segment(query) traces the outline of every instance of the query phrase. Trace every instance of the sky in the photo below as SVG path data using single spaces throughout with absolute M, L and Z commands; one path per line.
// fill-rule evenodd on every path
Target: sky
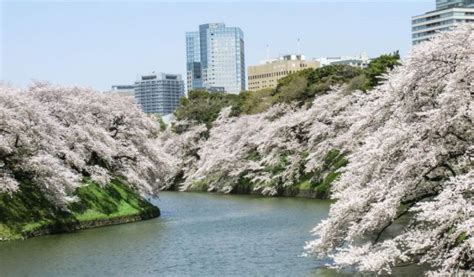
M 135 1 L 9 1 L 1 0 L 0 45 L 0 80 L 21 87 L 27 86 L 32 80 L 48 81 L 54 84 L 87 86 L 104 92 L 117 84 L 133 84 L 140 74 L 146 74 L 152 71 L 183 74 L 184 81 L 186 71 L 185 32 L 197 30 L 200 23 L 221 22 L 231 27 L 239 27 L 244 31 L 246 66 L 256 64 L 267 57 L 267 45 L 271 57 L 297 52 L 300 38 L 300 50 L 308 59 L 326 56 L 342 56 L 366 53 L 371 57 L 399 50 L 403 56 L 408 54 L 411 46 L 410 18 L 434 9 L 435 0 L 391 1 L 281 1 L 237 2 L 233 1 L 189 2 Z

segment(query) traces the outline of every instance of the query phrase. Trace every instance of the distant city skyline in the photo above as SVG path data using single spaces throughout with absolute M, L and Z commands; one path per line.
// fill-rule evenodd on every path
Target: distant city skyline
M 327 56 L 344 56 L 365 53 L 372 57 L 398 50 L 405 56 L 411 47 L 411 17 L 435 9 L 435 0 L 389 2 L 385 1 L 371 2 L 367 1 L 298 3 L 270 2 L 219 3 L 107 2 L 6 2 L 1 2 L 1 57 L 0 80 L 11 83 L 16 86 L 27 86 L 32 79 L 49 81 L 54 84 L 87 86 L 102 91 L 109 90 L 114 84 L 132 84 L 139 75 L 149 72 L 167 72 L 186 76 L 185 31 L 194 30 L 198 25 L 210 22 L 222 22 L 229 26 L 240 27 L 245 34 L 245 65 L 257 64 L 264 59 L 298 52 L 297 40 L 300 39 L 300 51 L 309 59 Z

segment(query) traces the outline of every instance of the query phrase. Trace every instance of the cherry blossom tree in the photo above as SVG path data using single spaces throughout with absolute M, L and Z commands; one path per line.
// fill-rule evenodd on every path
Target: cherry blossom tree
M 178 161 L 166 153 L 158 142 L 160 132 L 156 122 L 145 115 L 131 102 L 118 97 L 100 95 L 88 89 L 59 87 L 36 82 L 25 91 L 14 89 L 6 86 L 1 88 L 0 97 L 0 191 L 13 193 L 18 189 L 21 182 L 31 182 L 38 187 L 53 201 L 61 206 L 74 199 L 71 194 L 77 187 L 82 185 L 82 176 L 88 176 L 101 185 L 105 185 L 113 178 L 121 178 L 138 191 L 145 194 L 158 192 L 159 184 L 165 183 L 176 174 Z
M 474 81 L 474 26 L 464 25 L 451 32 L 442 33 L 431 41 L 414 48 L 410 56 L 403 64 L 388 75 L 386 82 L 363 98 L 364 103 L 351 119 L 354 123 L 344 135 L 334 140 L 335 144 L 350 146 L 349 163 L 341 177 L 334 185 L 332 197 L 338 201 L 331 206 L 329 218 L 317 226 L 313 231 L 317 238 L 306 245 L 307 252 L 320 256 L 328 255 L 333 258 L 336 267 L 354 266 L 363 271 L 389 272 L 393 266 L 408 263 L 426 264 L 435 269 L 435 273 L 449 273 L 472 270 L 474 246 L 474 204 L 473 200 L 474 184 L 473 160 L 474 156 L 474 105 L 473 101 Z M 353 143 L 348 143 L 350 137 Z

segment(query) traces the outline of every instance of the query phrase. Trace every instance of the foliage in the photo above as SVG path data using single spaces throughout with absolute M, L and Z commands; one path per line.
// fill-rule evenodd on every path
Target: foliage
M 312 69 L 306 69 L 289 75 L 279 80 L 276 88 L 273 94 L 275 96 L 276 102 L 290 103 L 295 101 L 299 103 L 310 103 L 314 99 L 315 95 L 319 95 L 330 91 L 333 86 L 343 84 L 362 74 L 362 70 L 361 69 L 346 65 L 329 65 L 320 68 Z
M 321 167 L 316 169 L 313 173 L 311 179 L 311 186 L 315 187 L 315 191 L 322 197 L 328 197 L 330 194 L 331 185 L 341 174 L 340 170 L 347 165 L 348 161 L 343 153 L 336 149 L 332 149 L 327 153 L 322 162 Z
M 212 123 L 218 116 L 221 109 L 225 107 L 231 106 L 236 114 L 240 113 L 241 98 L 237 95 L 217 92 L 209 92 L 201 90 L 193 90 L 188 93 L 188 98 L 183 97 L 180 101 L 180 104 L 175 111 L 176 120 L 186 120 L 198 123 L 199 124 L 206 124 L 209 128 Z
M 381 77 L 396 66 L 400 65 L 400 56 L 398 51 L 387 55 L 382 55 L 376 58 L 371 61 L 366 69 L 364 69 L 364 75 L 368 81 L 363 85 L 362 90 L 369 90 L 373 88 L 379 84 L 381 80 Z
M 68 203 L 75 200 L 74 191 L 82 185 L 81 181 L 83 176 L 89 176 L 94 181 L 105 186 L 114 177 L 120 177 L 136 190 L 143 194 L 157 192 L 157 184 L 167 182 L 169 177 L 175 174 L 177 160 L 167 155 L 156 142 L 160 133 L 157 124 L 143 113 L 130 101 L 110 96 L 100 95 L 88 89 L 59 87 L 36 83 L 23 92 L 7 87 L 0 88 L 0 192 L 13 193 L 18 190 L 21 182 L 27 182 L 39 188 L 51 202 L 65 209 Z
M 84 186 L 77 188 L 74 194 L 78 197 L 78 201 L 68 204 L 67 211 L 61 210 L 48 200 L 38 187 L 29 183 L 21 183 L 19 191 L 13 194 L 5 193 L 0 193 L 0 240 L 23 238 L 35 230 L 48 229 L 58 229 L 65 225 L 72 223 L 81 223 L 105 219 L 109 220 L 115 218 L 140 214 L 156 208 L 147 202 L 140 196 L 126 185 L 118 180 L 114 180 L 105 186 L 101 186 L 89 180 L 84 182 Z
M 161 131 L 165 131 L 167 127 L 166 123 L 164 122 L 162 117 L 160 115 L 156 114 L 155 116 L 154 114 L 154 119 L 155 119 L 159 126 L 159 128 Z
M 251 91 L 247 91 L 241 92 L 239 96 L 242 98 L 241 104 L 242 104 L 240 109 L 243 114 L 254 114 L 261 113 L 269 109 L 273 105 L 274 101 L 274 97 L 272 96 L 273 90 L 271 89 L 263 89 L 265 90 L 255 91 L 256 92 Z
M 333 186 L 333 197 L 338 200 L 331 208 L 329 217 L 314 229 L 314 233 L 318 238 L 307 244 L 307 251 L 320 256 L 328 255 L 334 259 L 336 267 L 354 266 L 363 271 L 390 272 L 392 266 L 415 262 L 428 265 L 444 274 L 472 270 L 473 260 L 474 204 L 473 200 L 474 184 L 474 170 L 472 162 L 474 135 L 473 129 L 474 113 L 472 86 L 474 82 L 474 29 L 473 25 L 464 25 L 451 32 L 444 32 L 431 41 L 416 47 L 404 64 L 389 74 L 386 82 L 361 98 L 357 112 L 346 118 L 355 123 L 341 136 L 332 141 L 333 145 L 350 150 L 349 163 L 340 178 Z M 403 219 L 407 224 L 402 228 L 397 228 L 396 223 Z

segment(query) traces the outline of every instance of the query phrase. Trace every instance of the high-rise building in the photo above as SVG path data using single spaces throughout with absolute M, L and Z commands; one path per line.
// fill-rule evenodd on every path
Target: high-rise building
M 413 46 L 429 39 L 438 32 L 449 30 L 457 24 L 464 23 L 474 22 L 474 0 L 436 0 L 436 10 L 425 13 L 425 14 L 412 17 L 412 40 Z
M 309 68 L 315 68 L 319 67 L 319 62 L 315 61 L 306 61 L 304 55 L 286 55 L 277 59 L 264 61 L 261 64 L 248 67 L 248 86 L 250 91 L 255 91 L 267 88 L 276 88 L 279 79 L 298 71 Z
M 209 24 L 204 24 L 199 26 L 199 31 L 191 32 L 186 32 L 187 84 L 188 91 L 192 89 L 207 89 L 211 91 L 224 91 L 228 93 L 238 93 L 245 89 L 245 67 L 244 44 L 244 38 L 242 30 L 237 27 L 227 27 L 222 23 L 213 23 Z
M 458 7 L 473 7 L 474 5 L 474 0 L 436 0 L 436 9 L 439 10 L 447 8 Z
M 182 80 L 181 75 L 177 74 L 168 74 L 164 73 L 158 74 L 142 75 L 135 83 L 135 98 L 137 103 L 145 113 L 152 113 L 162 115 L 166 115 L 174 112 L 175 108 L 178 106 L 180 98 L 184 96 L 184 83 Z
M 203 88 L 202 73 L 201 62 L 200 41 L 199 32 L 186 32 L 186 53 L 187 65 L 186 64 L 187 71 L 187 87 L 188 91 L 194 88 Z

